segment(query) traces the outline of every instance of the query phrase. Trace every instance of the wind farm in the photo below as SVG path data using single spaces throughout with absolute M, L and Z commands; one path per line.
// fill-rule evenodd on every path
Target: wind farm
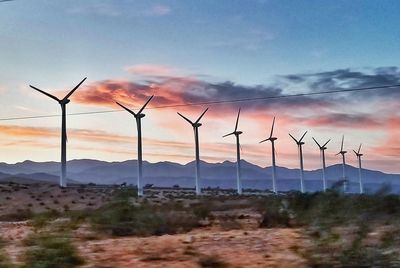
M 398 39 L 400 1 L 332 1 L 324 4 L 319 1 L 218 1 L 126 0 L 46 1 L 0 0 L 0 267 L 56 268 L 116 267 L 127 268 L 215 268 L 400 267 L 400 73 Z

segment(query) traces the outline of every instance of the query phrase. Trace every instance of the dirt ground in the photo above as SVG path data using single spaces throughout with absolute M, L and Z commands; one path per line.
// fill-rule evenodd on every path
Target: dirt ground
M 307 262 L 302 256 L 301 251 L 303 240 L 300 230 L 283 228 L 247 230 L 238 230 L 220 231 L 215 228 L 200 228 L 184 234 L 142 237 L 109 238 L 90 240 L 85 239 L 76 231 L 74 242 L 80 256 L 84 257 L 85 263 L 82 267 L 191 267 L 307 267 Z M 2 237 L 5 242 L 5 251 L 13 264 L 21 264 L 23 260 L 23 255 L 26 249 L 22 242 L 33 230 L 26 221 L 17 223 L 0 223 Z

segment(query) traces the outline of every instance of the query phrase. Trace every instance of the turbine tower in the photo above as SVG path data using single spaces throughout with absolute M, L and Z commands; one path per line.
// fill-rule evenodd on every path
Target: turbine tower
M 274 125 L 275 121 L 275 117 L 274 116 L 270 134 L 270 136 L 266 139 L 259 142 L 262 143 L 266 141 L 270 141 L 272 146 L 272 185 L 273 191 L 276 195 L 277 194 L 276 175 L 276 161 L 275 146 L 274 142 L 278 139 L 277 138 L 273 136 Z
M 357 152 L 354 149 L 353 152 L 355 153 L 358 160 L 359 168 L 359 188 L 360 194 L 362 194 L 364 193 L 362 179 L 362 169 L 361 160 L 361 156 L 363 156 L 364 155 L 360 153 L 361 148 L 362 144 L 361 143 Z
M 295 141 L 298 147 L 298 150 L 300 162 L 300 187 L 301 193 L 304 193 L 304 173 L 303 156 L 302 145 L 306 144 L 303 142 L 302 141 L 308 131 L 306 131 L 299 140 L 295 139 L 291 134 L 289 134 L 291 138 Z
M 324 144 L 321 146 L 313 136 L 312 138 L 315 142 L 319 148 L 320 152 L 321 159 L 322 165 L 322 175 L 323 187 L 323 191 L 325 192 L 327 188 L 326 175 L 326 167 L 325 154 L 325 150 L 327 149 L 326 145 L 330 142 L 330 139 Z
M 60 104 L 62 112 L 61 138 L 61 169 L 59 185 L 61 187 L 65 187 L 67 186 L 66 175 L 67 170 L 66 167 L 66 144 L 67 140 L 66 125 L 66 105 L 71 101 L 68 99 L 75 91 L 87 78 L 86 77 L 77 85 L 62 99 L 60 99 L 42 90 L 31 85 L 30 86 L 30 87 L 51 98 L 55 100 Z
M 196 195 L 200 195 L 201 193 L 201 188 L 199 184 L 200 178 L 200 160 L 199 149 L 199 145 L 198 128 L 202 125 L 200 122 L 201 119 L 207 111 L 208 107 L 200 116 L 195 122 L 193 122 L 186 117 L 182 115 L 182 114 L 178 112 L 178 116 L 179 115 L 188 122 L 192 126 L 194 131 L 195 145 L 195 156 L 196 162 L 195 171 L 196 175 L 195 184 Z
M 145 108 L 154 96 L 153 94 L 136 114 L 135 112 L 134 112 L 121 104 L 117 102 L 116 103 L 135 117 L 137 126 L 138 138 L 138 166 L 137 170 L 138 170 L 137 182 L 138 196 L 143 196 L 142 177 L 143 173 L 142 172 L 142 142 L 141 123 L 141 119 L 146 115 L 142 113 Z
M 346 174 L 345 169 L 346 162 L 345 161 L 345 154 L 348 152 L 343 150 L 344 140 L 344 136 L 343 134 L 342 139 L 341 148 L 339 152 L 335 155 L 337 155 L 341 154 L 342 156 L 342 168 L 343 184 L 343 188 L 344 192 L 346 192 L 347 186 Z
M 243 133 L 242 131 L 238 131 L 237 128 L 238 128 L 238 124 L 240 113 L 240 109 L 239 109 L 236 122 L 234 131 L 223 136 L 224 137 L 230 136 L 231 135 L 235 135 L 236 139 L 236 143 L 237 159 L 237 192 L 238 194 L 242 194 L 241 175 L 240 155 L 240 148 L 239 135 Z

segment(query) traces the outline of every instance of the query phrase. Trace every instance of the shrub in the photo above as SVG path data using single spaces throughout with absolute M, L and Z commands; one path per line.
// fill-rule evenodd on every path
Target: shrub
M 212 255 L 204 255 L 199 258 L 198 263 L 201 266 L 199 267 L 208 268 L 219 268 L 228 267 L 226 263 L 221 260 L 220 259 L 218 256 Z
M 68 237 L 62 237 L 54 235 L 48 235 L 41 234 L 30 237 L 26 243 L 31 246 L 26 252 L 24 268 L 47 268 L 58 267 L 63 268 L 76 267 L 84 263 L 83 262 L 82 258 L 77 255 L 76 251 Z

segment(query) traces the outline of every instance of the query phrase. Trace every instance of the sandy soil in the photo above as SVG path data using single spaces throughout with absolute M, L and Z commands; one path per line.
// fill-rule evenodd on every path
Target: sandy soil
M 301 257 L 300 249 L 304 239 L 298 229 L 271 229 L 218 231 L 213 228 L 201 228 L 185 234 L 144 237 L 108 238 L 88 241 L 78 234 L 74 240 L 79 253 L 85 260 L 85 267 L 203 267 L 199 264 L 212 260 L 217 260 L 229 267 L 306 267 L 306 260 Z M 6 243 L 5 251 L 14 264 L 22 264 L 23 254 L 26 249 L 22 242 L 33 230 L 26 221 L 17 223 L 0 223 L 0 229 L 3 239 Z

